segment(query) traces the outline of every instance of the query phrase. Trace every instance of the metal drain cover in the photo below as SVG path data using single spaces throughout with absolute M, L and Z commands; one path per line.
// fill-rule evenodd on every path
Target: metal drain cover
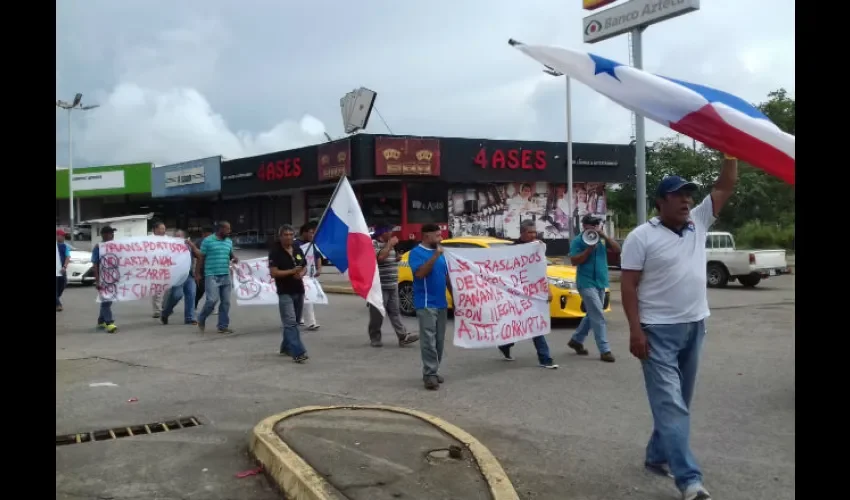
M 196 427 L 203 425 L 202 421 L 198 418 L 194 416 L 174 418 L 151 423 L 112 428 L 80 433 L 59 435 L 56 436 L 56 446 L 60 446 L 74 444 L 97 441 L 109 441 L 121 438 L 165 432 L 169 432 L 186 428 Z

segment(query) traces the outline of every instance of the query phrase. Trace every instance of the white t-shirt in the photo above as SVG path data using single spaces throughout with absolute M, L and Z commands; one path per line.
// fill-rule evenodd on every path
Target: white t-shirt
M 639 316 L 642 324 L 678 324 L 698 321 L 710 316 L 707 298 L 706 269 L 707 269 L 705 244 L 708 230 L 715 220 L 712 200 L 710 194 L 691 211 L 691 218 L 681 236 L 661 224 L 660 219 L 656 217 L 632 231 L 624 241 L 621 258 L 621 269 L 642 271 L 638 287 Z
M 306 262 L 307 270 L 308 270 L 307 275 L 309 277 L 315 277 L 316 271 L 317 271 L 315 245 L 308 242 L 301 245 L 301 249 L 304 254 Z

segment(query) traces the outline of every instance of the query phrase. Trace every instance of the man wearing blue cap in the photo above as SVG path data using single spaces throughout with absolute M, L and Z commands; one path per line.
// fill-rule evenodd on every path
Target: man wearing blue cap
M 710 500 L 710 495 L 703 485 L 703 476 L 689 446 L 690 405 L 694 391 L 700 352 L 706 331 L 705 320 L 710 314 L 707 298 L 705 243 L 708 231 L 722 208 L 734 192 L 737 176 L 737 160 L 726 155 L 719 175 L 710 194 L 692 209 L 693 195 L 700 187 L 677 176 L 663 178 L 656 190 L 655 203 L 658 215 L 632 231 L 624 242 L 621 263 L 622 272 L 621 283 L 622 302 L 630 330 L 630 352 L 641 361 L 648 398 L 654 421 L 654 428 L 646 450 L 645 467 L 652 472 L 673 477 L 685 500 Z

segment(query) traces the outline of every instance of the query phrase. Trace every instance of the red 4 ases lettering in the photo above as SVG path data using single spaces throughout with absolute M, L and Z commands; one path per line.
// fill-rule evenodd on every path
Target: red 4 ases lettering
M 300 156 L 295 158 L 289 158 L 282 160 L 262 162 L 257 172 L 257 176 L 261 181 L 268 182 L 278 181 L 289 178 L 299 178 L 302 172 Z
M 482 168 L 505 169 L 522 169 L 529 170 L 534 169 L 541 170 L 545 170 L 547 166 L 547 159 L 545 150 L 515 149 L 510 149 L 506 151 L 501 149 L 492 150 L 492 153 L 488 155 L 487 148 L 481 148 L 475 158 L 474 163 Z

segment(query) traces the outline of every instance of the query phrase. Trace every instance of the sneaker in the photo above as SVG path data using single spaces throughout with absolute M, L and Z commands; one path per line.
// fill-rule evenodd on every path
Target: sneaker
M 203 333 L 205 332 L 205 324 L 200 322 L 198 322 L 198 327 L 200 332 Z
M 295 360 L 292 360 L 296 363 L 301 364 L 305 363 L 309 358 L 306 354 L 303 354 L 293 359 Z
M 403 347 L 419 341 L 419 334 L 408 333 L 403 337 L 399 338 L 398 342 L 400 347 Z
M 436 377 L 437 381 L 439 384 L 443 384 L 444 382 L 444 378 L 442 376 L 438 375 Z
M 696 483 L 689 486 L 685 490 L 682 495 L 682 500 L 711 500 L 711 497 L 708 491 L 700 484 Z
M 227 327 L 221 328 L 223 327 L 219 327 L 216 331 L 220 334 L 231 334 L 235 331 Z
M 552 369 L 558 369 L 559 365 L 555 363 L 551 361 L 547 363 L 540 363 L 539 366 L 543 368 Z
M 513 358 L 509 351 L 507 352 L 504 351 L 500 349 L 501 354 L 502 353 L 504 361 L 515 361 L 515 360 L 514 356 Z
M 609 351 L 600 355 L 600 357 L 601 361 L 611 363 L 615 362 L 615 358 L 613 354 Z
M 118 331 L 118 327 L 114 324 L 109 324 L 105 326 L 105 328 L 106 332 L 112 334 L 116 333 Z
M 424 385 L 425 389 L 430 390 L 438 390 L 439 388 L 439 383 L 437 378 L 435 377 L 427 377 L 424 381 Z
M 155 319 L 157 319 L 161 317 L 161 314 L 159 313 L 153 313 L 153 316 L 151 316 Z
M 107 326 L 106 323 L 98 323 L 96 327 L 97 330 L 105 330 Z
M 583 344 L 571 339 L 568 343 L 567 346 L 575 351 L 577 355 L 584 356 L 589 354 L 588 350 L 584 348 Z
M 56 307 L 56 311 L 59 312 L 63 311 L 63 307 L 61 305 L 57 305 Z
M 674 477 L 666 464 L 657 464 L 645 463 L 644 466 L 647 471 L 651 473 L 659 476 L 668 478 L 673 479 Z
M 163 325 L 167 325 L 168 323 L 168 317 L 163 315 L 159 318 L 161 322 Z
M 371 347 L 379 348 L 383 347 L 383 345 L 381 341 L 379 340 L 374 340 L 370 342 Z
M 307 326 L 307 330 L 314 331 L 319 329 L 321 325 L 317 324 L 313 324 L 308 327 Z
M 198 325 L 198 321 L 192 320 L 190 321 L 183 322 L 185 323 L 183 324 L 196 326 Z

